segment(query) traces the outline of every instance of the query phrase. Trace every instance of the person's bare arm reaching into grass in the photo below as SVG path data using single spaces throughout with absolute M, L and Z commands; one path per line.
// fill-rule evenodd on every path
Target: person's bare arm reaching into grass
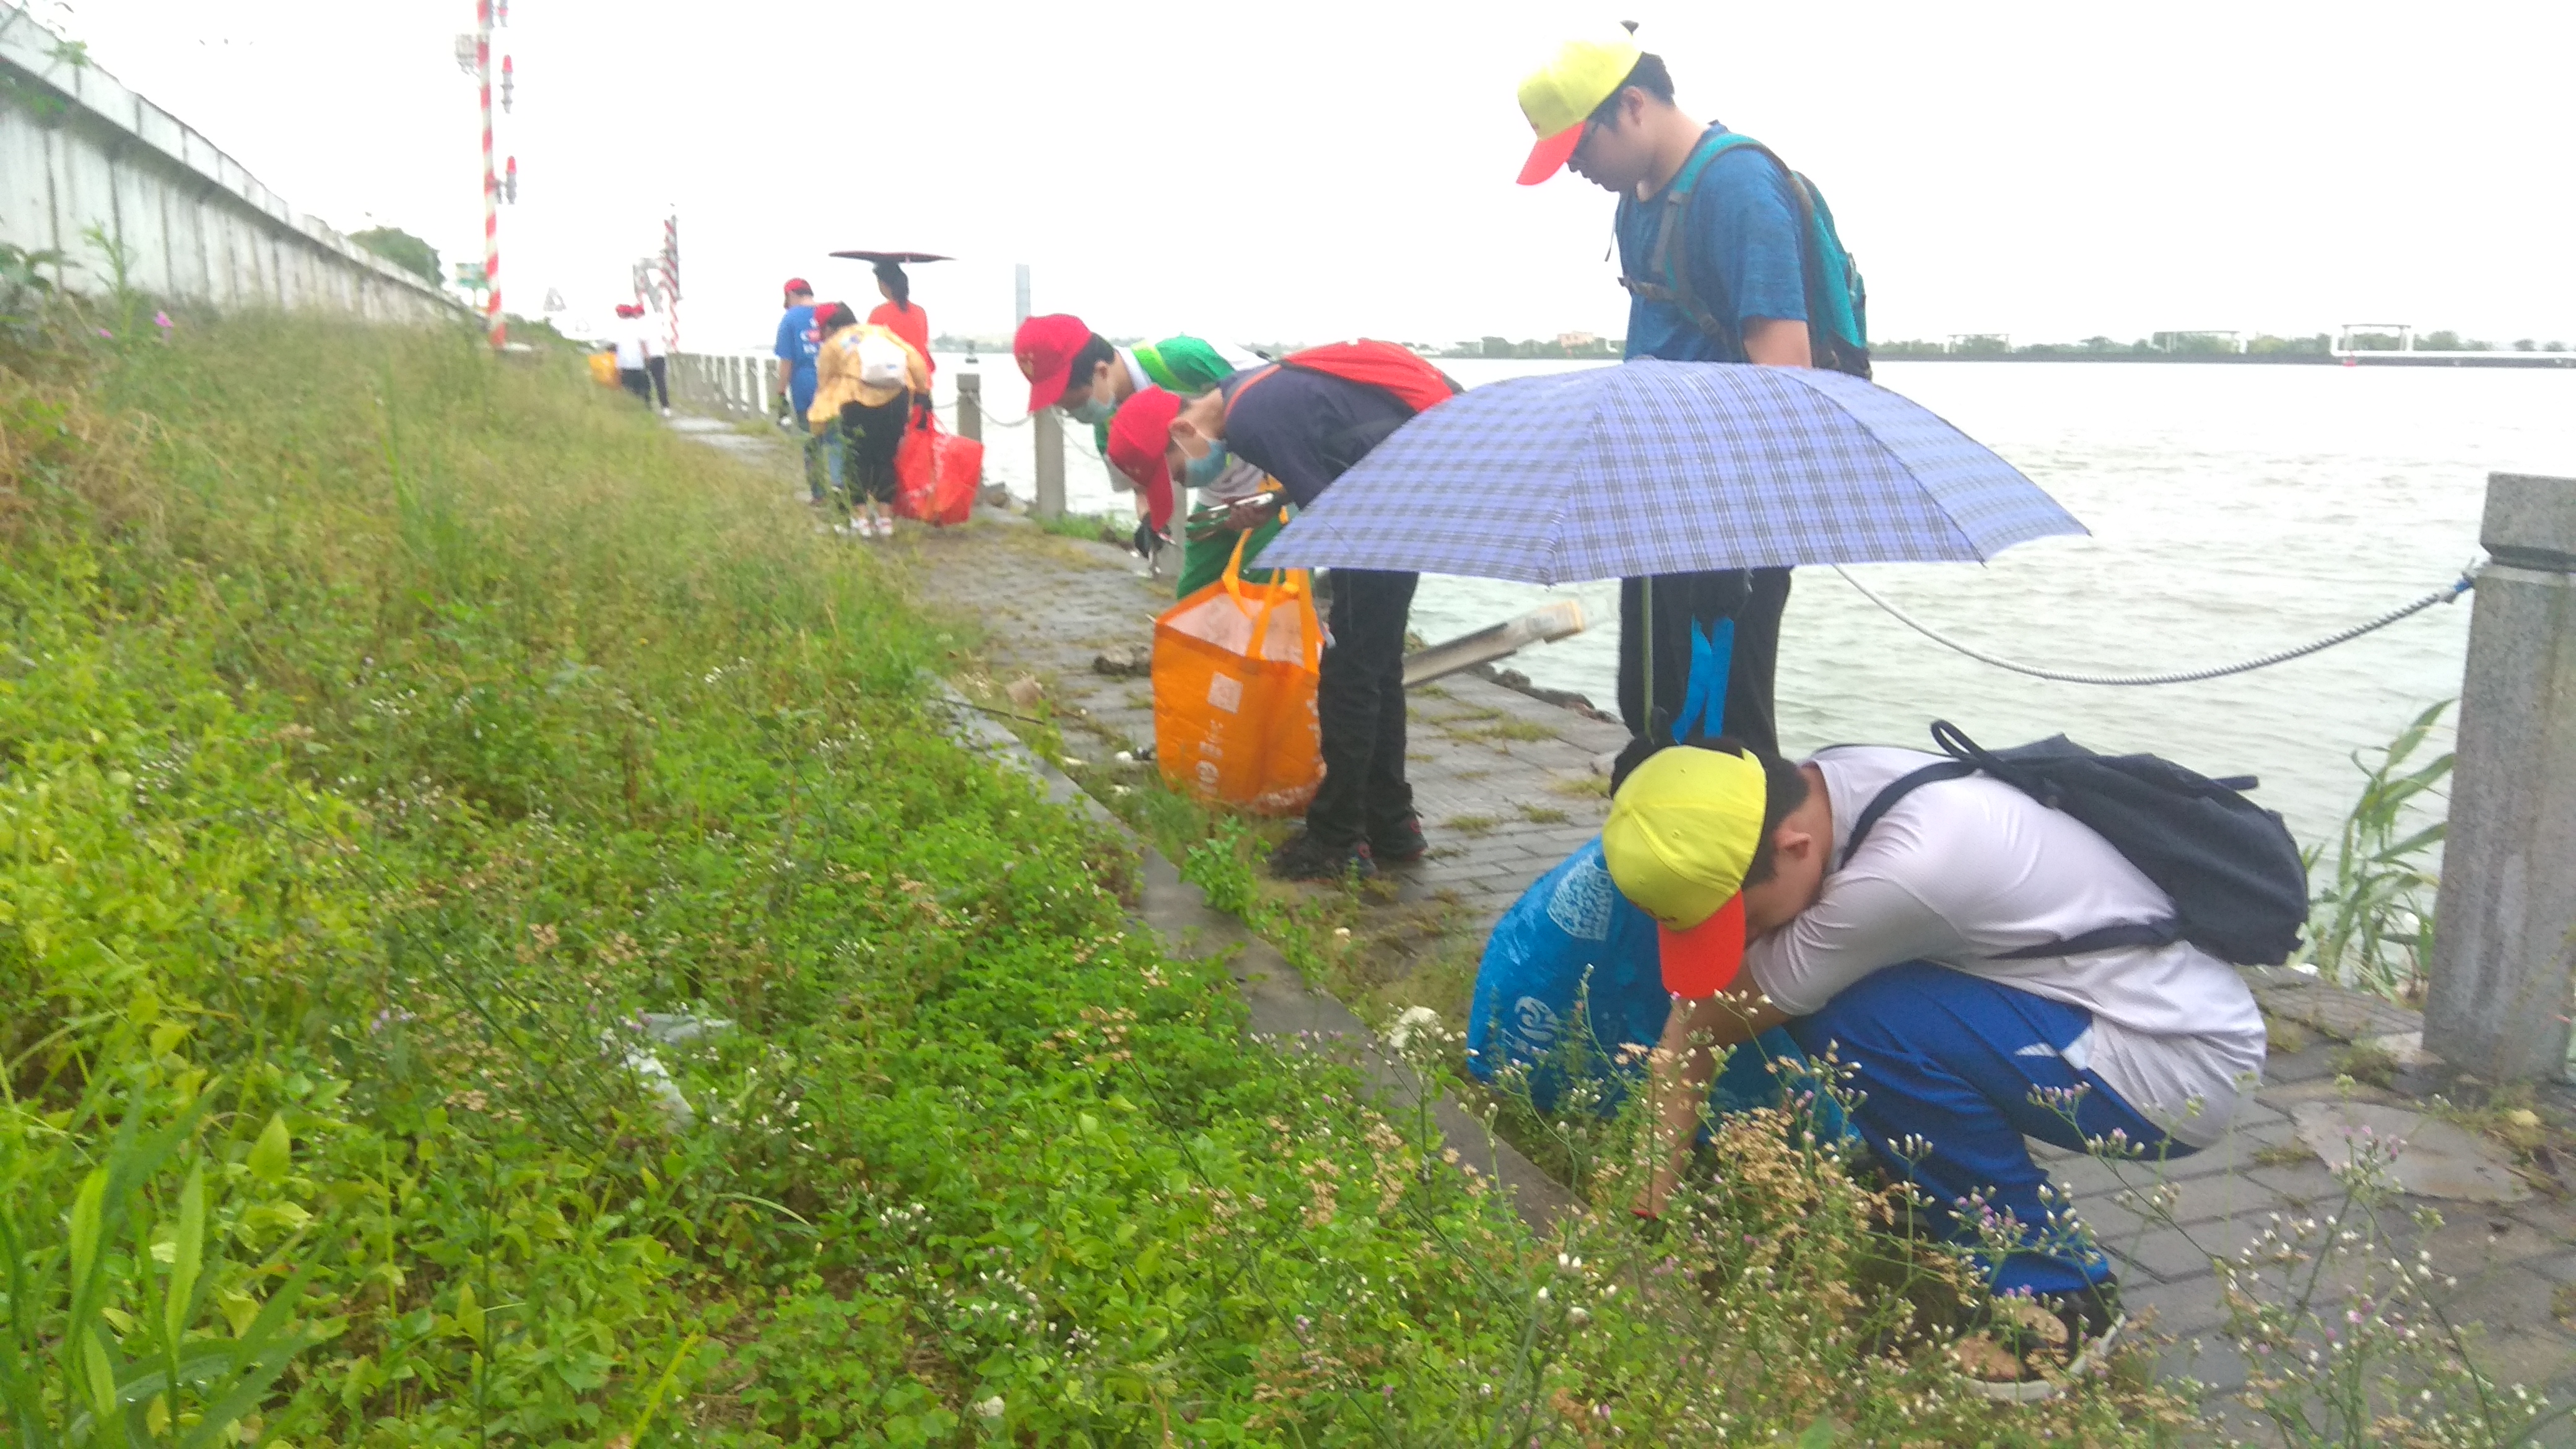
M 1649 1058 L 1652 1162 L 1646 1187 L 1634 1209 L 1642 1217 L 1660 1216 L 1687 1157 L 1716 1068 L 1716 1052 L 1740 1045 L 1789 1019 L 1789 1014 L 1767 996 L 1751 972 L 1730 973 L 1707 994 L 1696 999 L 1676 994 L 1661 1042 Z M 1749 942 L 1789 928 L 1820 896 L 1835 826 L 1822 775 L 1812 764 L 1794 768 L 1763 758 L 1759 803 L 1737 797 L 1735 809 L 1756 811 L 1758 843 L 1743 861 L 1734 894 L 1741 899 L 1742 937 Z M 1687 806 L 1668 822 L 1637 827 L 1638 846 L 1624 843 L 1611 869 L 1625 891 L 1667 903 L 1688 898 L 1670 894 L 1672 858 L 1720 829 L 1725 812 Z M 1704 922 L 1657 916 L 1665 922 L 1666 981 L 1675 982 L 1676 955 L 1688 956 Z M 1625 794 L 1613 814 L 1642 816 L 1656 808 L 1651 802 Z M 1646 794 L 1674 791 L 1664 778 L 1640 780 Z M 1662 855 L 1662 872 L 1638 858 Z
M 1649 1059 L 1654 1127 L 1652 1171 L 1635 1212 L 1649 1218 L 1660 1217 L 1692 1144 L 1716 1069 L 1716 1052 L 1738 1046 L 1789 1018 L 1750 984 L 1700 1001 L 1675 1000 L 1662 1040 Z

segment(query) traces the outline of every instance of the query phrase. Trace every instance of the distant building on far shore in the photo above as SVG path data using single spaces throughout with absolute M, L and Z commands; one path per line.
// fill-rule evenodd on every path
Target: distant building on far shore
M 1557 342 L 1569 355 L 1590 352 L 1598 349 L 1602 339 L 1596 334 L 1580 331 L 1558 333 Z

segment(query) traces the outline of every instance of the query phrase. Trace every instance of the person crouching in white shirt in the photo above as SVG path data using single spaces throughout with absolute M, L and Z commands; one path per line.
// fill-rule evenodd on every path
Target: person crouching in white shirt
M 1606 865 L 1623 895 L 1662 923 L 1663 970 L 1675 1003 L 1653 1065 L 1656 1113 L 1675 1150 L 1659 1155 L 1639 1215 L 1660 1215 L 1714 1069 L 1711 1053 L 1783 1022 L 1804 1051 L 1852 1069 L 1853 1122 L 1889 1172 L 1920 1187 L 1939 1226 L 1968 1241 L 1998 1220 L 2018 1249 L 1979 1255 L 1997 1295 L 2027 1294 L 2057 1312 L 2072 1336 L 2097 1337 L 2118 1322 L 2116 1286 L 2107 1258 L 2067 1226 L 2066 1197 L 2031 1158 L 2025 1137 L 2082 1152 L 2110 1142 L 2121 1155 L 2176 1159 L 2218 1141 L 2237 1099 L 2260 1078 L 2266 1035 L 2255 1001 L 2235 968 L 2187 942 L 2042 956 L 2023 954 L 2109 926 L 2172 919 L 2173 902 L 2098 833 L 2003 782 L 1980 776 L 1934 781 L 1900 797 L 1852 849 L 1851 826 L 1884 787 L 1939 757 L 1905 749 L 1839 746 L 1794 767 L 1722 740 L 1650 753 L 1618 785 L 1602 838 Z

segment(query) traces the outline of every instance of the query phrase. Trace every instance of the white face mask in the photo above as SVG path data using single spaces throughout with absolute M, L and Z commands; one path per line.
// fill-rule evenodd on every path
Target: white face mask
M 1070 416 L 1085 425 L 1096 425 L 1110 421 L 1117 411 L 1117 405 L 1104 399 L 1101 388 L 1095 387 L 1082 404 L 1071 409 Z

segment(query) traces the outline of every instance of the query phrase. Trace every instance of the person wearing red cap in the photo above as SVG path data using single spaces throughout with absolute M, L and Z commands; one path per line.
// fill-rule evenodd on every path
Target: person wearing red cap
M 1333 570 L 1328 640 L 1321 657 L 1316 699 L 1318 739 L 1326 776 L 1308 808 L 1302 832 L 1271 853 L 1269 868 L 1282 879 L 1321 880 L 1374 876 L 1379 866 L 1420 860 L 1427 849 L 1406 771 L 1405 628 L 1420 575 L 1409 571 Z M 1289 501 L 1305 507 L 1415 414 L 1416 407 L 1390 390 L 1314 368 L 1273 364 L 1233 374 L 1218 387 L 1182 403 L 1168 427 L 1165 464 L 1172 477 L 1196 488 L 1215 482 L 1239 459 L 1277 481 Z M 1233 505 L 1236 527 L 1251 527 L 1257 507 L 1250 500 Z
M 2258 1082 L 2266 1048 L 2263 1018 L 2237 969 L 2174 932 L 2175 902 L 2101 834 L 2006 782 L 1976 774 L 1918 782 L 1872 812 L 1880 793 L 1942 757 L 1893 747 L 1835 746 L 1796 767 L 1721 739 L 1624 755 L 1602 841 L 1604 862 L 1620 894 L 1658 921 L 1664 979 L 1676 1002 L 1651 1063 L 1656 1117 L 1674 1149 L 1659 1156 L 1638 1213 L 1662 1212 L 1715 1068 L 1711 1053 L 1784 1023 L 1802 1050 L 1851 1071 L 1851 1119 L 1888 1169 L 1922 1188 L 1929 1217 L 1973 1245 L 1999 1294 L 2028 1293 L 2062 1316 L 2072 1343 L 2105 1337 L 2120 1317 L 2109 1261 L 2068 1220 L 2066 1195 L 2031 1158 L 2025 1137 L 2084 1153 L 2105 1140 L 2153 1161 L 2184 1157 L 2219 1140 L 2236 1102 Z M 2101 938 L 2167 942 L 2100 946 Z
M 783 312 L 776 331 L 774 354 L 778 364 L 775 407 L 782 429 L 802 425 L 817 387 L 817 362 L 822 338 L 816 323 L 811 285 L 802 277 L 791 277 L 783 286 Z M 818 507 L 826 501 L 824 446 L 820 435 L 806 429 L 803 462 L 811 502 Z
M 1104 457 L 1135 488 L 1149 524 L 1157 533 L 1167 532 L 1174 509 L 1172 479 L 1167 460 L 1171 425 L 1181 408 L 1181 398 L 1161 387 L 1148 387 L 1129 396 L 1119 407 L 1108 426 Z
M 1143 390 L 1159 387 L 1185 399 L 1204 393 L 1252 359 L 1232 359 L 1196 336 L 1178 335 L 1155 343 L 1120 346 L 1094 333 L 1082 319 L 1068 314 L 1050 314 L 1028 318 L 1014 337 L 1014 356 L 1031 385 L 1030 410 L 1051 406 L 1094 428 L 1095 443 L 1105 461 L 1109 461 L 1110 424 L 1123 404 Z M 1227 532 L 1220 538 L 1184 539 L 1180 594 L 1184 596 L 1218 576 L 1233 552 L 1234 536 Z M 1256 475 L 1249 489 L 1232 479 L 1202 497 L 1201 504 L 1229 503 L 1261 486 Z M 1140 490 L 1139 511 L 1157 536 L 1166 535 L 1175 504 L 1168 500 L 1157 517 Z M 1112 486 L 1124 490 L 1135 485 L 1133 475 L 1111 462 Z M 1277 528 L 1257 532 L 1246 556 L 1255 552 Z
M 621 385 L 650 409 L 653 405 L 654 376 L 652 346 L 648 330 L 643 324 L 644 310 L 639 304 L 619 304 L 614 310 L 618 323 L 612 334 Z
M 931 376 L 926 360 L 907 342 L 879 324 L 862 324 L 848 305 L 836 302 L 817 307 L 817 321 L 824 339 L 818 362 L 818 388 L 807 417 L 838 461 L 835 480 L 858 515 L 848 526 L 849 536 L 887 538 L 895 533 L 889 510 L 895 495 L 894 461 L 906 428 L 926 426 L 931 405 Z
M 1854 313 L 1849 278 L 1830 276 L 1808 233 L 1810 214 L 1822 205 L 1769 151 L 1719 125 L 1704 125 L 1678 109 L 1667 63 L 1621 31 L 1565 43 L 1552 61 L 1523 80 L 1518 100 L 1537 137 L 1518 179 L 1531 186 L 1567 169 L 1619 196 L 1615 230 L 1630 304 L 1625 356 L 1802 367 L 1823 363 L 1867 375 L 1865 330 Z M 1777 747 L 1774 683 L 1780 623 L 1791 584 L 1788 569 L 1705 571 L 1622 581 L 1618 698 L 1622 719 L 1637 736 L 1666 741 L 1688 688 L 1693 636 L 1731 618 L 1735 630 L 1722 713 L 1729 733 L 1768 751 Z

